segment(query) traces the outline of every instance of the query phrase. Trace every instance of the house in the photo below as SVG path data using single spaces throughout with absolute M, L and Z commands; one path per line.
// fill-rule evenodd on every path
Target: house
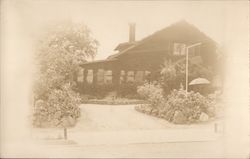
M 188 46 L 197 43 L 202 43 L 198 46 L 189 49 L 189 55 L 192 56 L 199 57 L 205 65 L 213 68 L 217 67 L 215 63 L 217 56 L 217 43 L 200 31 L 194 26 L 185 21 L 180 21 L 154 33 L 139 41 L 135 41 L 135 24 L 129 24 L 129 42 L 120 43 L 115 49 L 118 53 L 111 55 L 107 59 L 88 62 L 81 65 L 82 69 L 78 78 L 78 83 L 83 87 L 86 85 L 96 85 L 111 84 L 115 86 L 118 86 L 123 83 L 130 82 L 142 83 L 147 78 L 153 80 L 158 78 L 163 64 L 165 60 L 176 61 L 185 58 L 186 48 Z

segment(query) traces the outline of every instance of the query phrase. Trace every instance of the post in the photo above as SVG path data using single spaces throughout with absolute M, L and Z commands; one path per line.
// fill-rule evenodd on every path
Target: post
M 188 48 L 186 48 L 186 96 L 188 92 Z
M 195 47 L 201 45 L 201 43 L 196 43 L 191 45 L 190 45 L 186 47 L 186 95 L 187 97 L 188 89 L 188 62 L 189 54 L 188 56 L 189 52 L 189 49 L 193 47 Z
M 67 140 L 67 128 L 64 128 L 64 139 Z
M 97 73 L 98 69 L 94 68 L 92 69 L 93 71 L 93 80 L 92 84 L 95 85 L 97 85 Z
M 218 125 L 217 121 L 214 125 L 214 132 L 217 133 L 218 131 Z

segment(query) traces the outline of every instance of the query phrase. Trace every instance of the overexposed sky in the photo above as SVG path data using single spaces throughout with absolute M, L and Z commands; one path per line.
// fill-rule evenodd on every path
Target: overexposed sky
M 244 3 L 215 1 L 208 2 L 194 1 L 176 1 L 178 2 L 170 1 L 102 1 L 82 1 L 78 0 L 72 1 L 66 1 L 60 0 L 56 1 L 34 0 L 30 0 L 26 1 L 12 1 L 12 4 L 20 17 L 21 25 L 30 33 L 38 32 L 42 27 L 57 20 L 66 20 L 70 19 L 76 22 L 82 22 L 89 26 L 94 36 L 100 43 L 100 45 L 96 59 L 103 59 L 113 53 L 113 50 L 119 43 L 128 41 L 128 22 L 136 22 L 136 40 L 139 40 L 177 21 L 184 19 L 198 27 L 202 31 L 212 38 L 220 44 L 223 44 L 225 36 L 225 30 L 227 26 L 226 22 L 230 18 L 228 13 L 232 7 L 239 6 L 244 7 Z

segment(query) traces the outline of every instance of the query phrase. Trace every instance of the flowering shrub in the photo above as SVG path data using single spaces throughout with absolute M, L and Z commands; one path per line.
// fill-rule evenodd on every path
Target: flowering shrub
M 208 119 L 216 116 L 216 108 L 215 110 L 216 102 L 214 96 L 205 97 L 199 93 L 191 92 L 186 93 L 181 86 L 181 89 L 177 90 L 173 90 L 167 97 L 164 97 L 162 92 L 163 92 L 162 88 L 157 83 L 152 84 L 148 83 L 138 88 L 138 93 L 147 100 L 149 104 L 145 105 L 137 106 L 135 109 L 138 111 L 165 119 L 171 122 L 178 124 L 185 124 L 210 120 Z
M 80 108 L 78 107 L 80 103 L 80 99 L 78 95 L 74 92 L 67 86 L 65 86 L 61 89 L 56 89 L 52 90 L 48 96 L 48 100 L 37 100 L 35 104 L 34 113 L 33 125 L 36 127 L 71 127 L 75 125 L 77 120 L 80 116 Z
M 185 90 L 181 89 L 179 90 L 173 90 L 170 95 L 168 95 L 167 99 L 167 103 L 165 109 L 167 113 L 166 117 L 169 121 L 177 123 L 190 123 L 195 122 L 201 120 L 205 120 L 204 118 L 214 117 L 215 113 L 214 109 L 215 105 L 214 100 L 207 97 L 203 96 L 199 93 L 189 92 L 186 94 Z M 178 115 L 185 119 L 185 120 L 181 121 L 181 122 L 176 120 L 176 119 Z
M 154 107 L 157 107 L 161 105 L 161 104 L 165 102 L 165 100 L 163 96 L 163 90 L 159 84 L 155 82 L 151 83 L 146 83 L 143 85 L 138 87 L 137 91 L 140 96 L 144 99 L 147 100 L 150 105 L 150 106 Z

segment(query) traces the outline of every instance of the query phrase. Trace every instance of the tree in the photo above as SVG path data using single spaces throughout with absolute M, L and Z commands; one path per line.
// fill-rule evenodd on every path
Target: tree
M 179 88 L 181 84 L 185 87 L 185 78 L 186 72 L 185 59 L 182 59 L 176 62 L 169 61 L 165 61 L 163 66 L 162 67 L 161 71 L 162 79 L 162 83 L 164 90 L 165 93 L 168 94 L 174 89 L 179 89 Z M 205 66 L 201 63 L 197 64 L 198 63 L 193 63 L 189 61 L 189 70 L 188 68 L 189 74 L 189 82 L 194 79 L 198 77 L 202 77 L 211 80 L 213 73 L 211 69 L 211 68 Z
M 80 99 L 77 93 L 73 91 L 75 86 L 74 76 L 78 72 L 80 64 L 85 63 L 87 59 L 92 58 L 96 55 L 98 43 L 93 37 L 88 27 L 82 24 L 75 24 L 71 22 L 61 22 L 47 28 L 46 32 L 41 37 L 37 45 L 35 60 L 37 65 L 36 78 L 34 84 L 34 94 L 36 103 L 34 109 L 34 125 L 40 127 L 64 127 L 65 129 L 68 127 L 74 126 L 77 120 L 80 116 L 80 109 L 78 108 Z

